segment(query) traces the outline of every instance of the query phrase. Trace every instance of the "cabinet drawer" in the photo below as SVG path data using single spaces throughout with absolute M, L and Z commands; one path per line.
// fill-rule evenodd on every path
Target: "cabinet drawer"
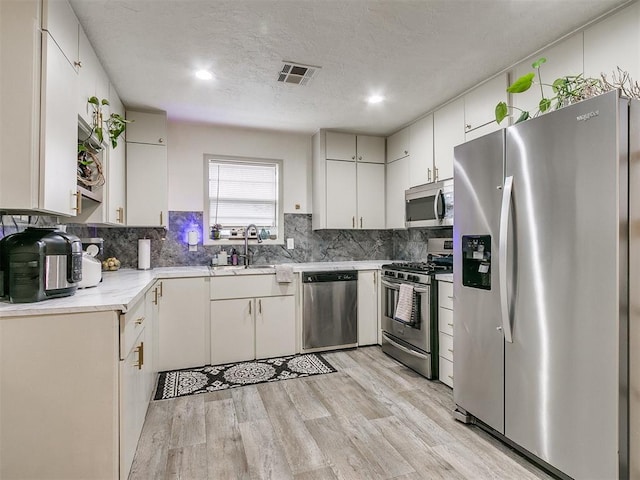
M 440 332 L 439 335 L 439 355 L 451 361 L 454 359 L 453 354 L 453 337 L 444 333 Z
M 453 310 L 453 284 L 448 282 L 439 281 L 438 288 L 438 302 L 439 307 L 443 307 L 448 309 Z
M 453 336 L 453 311 L 445 308 L 439 308 L 438 319 L 439 331 L 448 335 Z
M 145 313 L 145 304 L 144 300 L 140 300 L 127 312 L 120 315 L 120 360 L 125 359 L 133 346 L 140 333 L 144 329 Z
M 453 362 L 442 357 L 439 357 L 439 380 L 453 389 Z
M 239 298 L 246 298 L 276 296 L 289 295 L 294 295 L 296 282 L 286 283 L 278 283 L 274 274 L 264 274 L 260 275 L 240 275 L 220 277 L 212 277 L 210 284 L 210 299 L 213 300 Z

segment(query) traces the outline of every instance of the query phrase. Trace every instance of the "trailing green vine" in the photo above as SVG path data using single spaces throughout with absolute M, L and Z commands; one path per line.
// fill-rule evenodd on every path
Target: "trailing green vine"
M 526 92 L 536 83 L 540 86 L 541 98 L 533 115 L 529 111 L 508 105 L 504 102 L 499 102 L 495 108 L 495 122 L 500 123 L 510 115 L 510 111 L 517 110 L 521 113 L 514 123 L 518 123 L 537 116 L 550 110 L 554 110 L 614 89 L 620 89 L 626 97 L 640 99 L 640 87 L 637 82 L 633 81 L 627 72 L 622 70 L 618 67 L 612 76 L 612 81 L 608 80 L 606 75 L 602 73 L 601 78 L 585 77 L 581 74 L 577 75 L 570 75 L 558 78 L 551 84 L 543 83 L 540 71 L 540 67 L 547 62 L 546 58 L 542 57 L 531 65 L 535 72 L 530 72 L 520 77 L 507 88 L 507 92 L 514 94 Z M 550 86 L 555 96 L 549 98 L 545 96 L 543 86 Z M 536 75 L 539 81 L 535 82 Z

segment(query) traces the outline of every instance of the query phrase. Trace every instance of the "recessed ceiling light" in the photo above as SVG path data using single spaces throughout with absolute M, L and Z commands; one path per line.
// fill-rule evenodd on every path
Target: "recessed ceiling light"
M 210 72 L 206 70 L 197 70 L 195 74 L 198 79 L 206 80 L 210 80 L 213 78 L 213 74 Z
M 367 98 L 368 103 L 373 104 L 381 103 L 385 99 L 383 96 L 379 95 L 372 95 Z

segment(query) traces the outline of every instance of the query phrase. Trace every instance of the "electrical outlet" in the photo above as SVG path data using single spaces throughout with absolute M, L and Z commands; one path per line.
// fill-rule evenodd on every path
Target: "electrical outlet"
M 294 249 L 294 239 L 292 238 L 288 238 L 286 239 L 287 249 L 290 250 Z

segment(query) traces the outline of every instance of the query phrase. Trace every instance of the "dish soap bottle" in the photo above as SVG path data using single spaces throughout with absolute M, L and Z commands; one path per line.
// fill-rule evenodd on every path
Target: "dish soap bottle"
M 236 249 L 234 249 L 236 248 L 232 249 L 231 260 L 232 265 L 238 265 L 238 255 Z

